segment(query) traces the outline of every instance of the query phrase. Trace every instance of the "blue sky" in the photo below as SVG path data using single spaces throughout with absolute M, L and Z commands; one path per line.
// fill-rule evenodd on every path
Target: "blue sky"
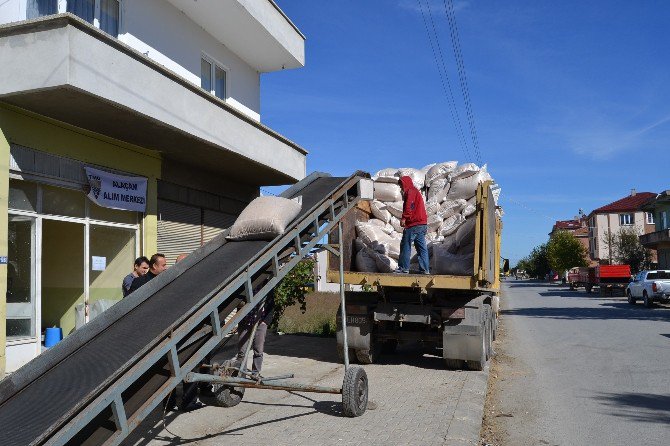
M 670 188 L 670 42 L 666 31 L 670 16 L 670 3 L 662 1 L 454 1 L 454 5 L 473 116 L 482 159 L 501 186 L 504 215 L 503 255 L 514 262 L 528 253 L 532 247 L 545 241 L 554 220 L 574 217 L 580 208 L 587 212 L 629 194 L 631 189 L 656 192 Z M 318 170 L 345 176 L 358 169 L 372 172 L 385 167 L 420 167 L 428 163 L 447 160 L 474 161 L 472 143 L 442 0 L 281 0 L 277 2 L 306 36 L 306 67 L 262 76 L 262 121 L 309 150 L 307 172 Z M 419 3 L 423 4 L 426 15 L 428 1 L 469 150 L 461 145 L 424 26 Z

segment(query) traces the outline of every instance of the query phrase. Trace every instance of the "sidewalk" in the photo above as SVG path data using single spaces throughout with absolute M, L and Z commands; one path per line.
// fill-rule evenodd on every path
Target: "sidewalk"
M 415 445 L 478 445 L 488 372 L 446 371 L 441 358 L 427 355 L 420 357 L 408 348 L 381 358 L 382 364 L 364 365 L 369 381 L 369 399 L 378 406 L 358 418 L 346 418 L 341 415 L 341 397 L 337 395 L 247 389 L 243 402 L 235 408 L 206 407 L 189 413 L 169 413 L 166 418 L 167 429 L 163 429 L 161 414 L 157 413 L 137 430 L 124 444 L 143 445 L 171 445 L 182 444 L 219 445 L 224 442 L 259 445 L 368 445 L 372 444 Z M 268 335 L 263 374 L 272 375 L 294 372 L 298 382 L 341 387 L 344 367 L 337 362 L 334 339 L 303 336 Z M 232 350 L 228 349 L 221 357 L 232 357 Z

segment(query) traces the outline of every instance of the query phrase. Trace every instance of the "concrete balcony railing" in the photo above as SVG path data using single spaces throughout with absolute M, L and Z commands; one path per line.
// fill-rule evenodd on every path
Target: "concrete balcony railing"
M 640 236 L 640 243 L 644 246 L 648 248 L 656 248 L 659 244 L 664 243 L 670 244 L 670 228 L 662 230 Z
M 61 14 L 23 22 L 0 26 L 0 101 L 97 133 L 146 148 L 159 151 L 166 159 L 204 169 L 250 185 L 267 185 L 292 183 L 304 177 L 307 151 L 291 141 L 121 42 L 71 14 Z

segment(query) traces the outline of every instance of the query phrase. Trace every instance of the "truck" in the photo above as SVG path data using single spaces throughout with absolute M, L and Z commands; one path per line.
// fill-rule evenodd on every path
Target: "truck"
M 583 286 L 587 293 L 591 293 L 594 287 L 598 287 L 601 296 L 610 295 L 614 295 L 614 291 L 620 291 L 623 296 L 626 292 L 626 288 L 631 278 L 631 270 L 629 265 L 597 265 L 599 266 L 584 268 L 575 268 L 571 269 L 568 275 L 568 279 L 571 289 L 575 289 Z
M 646 308 L 651 308 L 656 301 L 667 303 L 670 299 L 670 270 L 651 270 L 639 272 L 628 285 L 626 291 L 627 299 L 630 304 L 635 304 L 641 298 Z
M 349 348 L 347 355 L 364 364 L 374 363 L 379 353 L 392 353 L 401 343 L 416 343 L 442 356 L 447 369 L 461 369 L 482 370 L 492 354 L 492 342 L 497 336 L 500 282 L 500 248 L 502 223 L 491 188 L 492 183 L 488 181 L 478 185 L 476 197 L 476 214 L 473 274 L 469 275 L 399 274 L 360 272 L 354 270 L 354 241 L 356 237 L 355 223 L 370 218 L 370 211 L 362 204 L 351 210 L 342 221 L 342 240 L 346 251 L 341 263 L 342 275 L 334 262 L 335 257 L 329 257 L 327 281 L 362 287 L 364 291 L 347 291 L 346 296 L 346 334 Z M 337 324 L 337 353 L 343 358 L 344 332 L 339 318 Z M 331 234 L 331 242 L 338 242 L 339 235 Z

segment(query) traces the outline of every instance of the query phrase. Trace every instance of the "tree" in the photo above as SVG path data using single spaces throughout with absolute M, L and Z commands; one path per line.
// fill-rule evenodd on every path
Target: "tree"
M 640 243 L 638 231 L 635 227 L 621 227 L 617 232 L 613 233 L 608 230 L 604 237 L 604 243 L 611 255 L 610 261 L 619 264 L 625 264 L 629 265 L 633 274 L 650 267 L 652 258 L 651 251 L 645 248 Z
M 516 269 L 526 270 L 531 277 L 539 277 L 543 278 L 550 270 L 550 268 L 547 257 L 547 244 L 543 244 L 533 248 L 530 254 L 519 261 L 515 268 Z
M 547 244 L 547 257 L 549 265 L 551 269 L 561 274 L 572 267 L 584 267 L 588 265 L 586 258 L 587 254 L 586 249 L 582 243 L 572 234 L 567 231 L 561 230 L 554 233 Z
M 274 316 L 272 324 L 272 328 L 276 328 L 278 323 L 286 308 L 297 303 L 300 303 L 300 308 L 303 313 L 306 311 L 306 304 L 305 297 L 309 291 L 308 284 L 315 282 L 314 268 L 315 264 L 314 259 L 307 258 L 300 261 L 282 280 L 275 288 L 275 303 Z

